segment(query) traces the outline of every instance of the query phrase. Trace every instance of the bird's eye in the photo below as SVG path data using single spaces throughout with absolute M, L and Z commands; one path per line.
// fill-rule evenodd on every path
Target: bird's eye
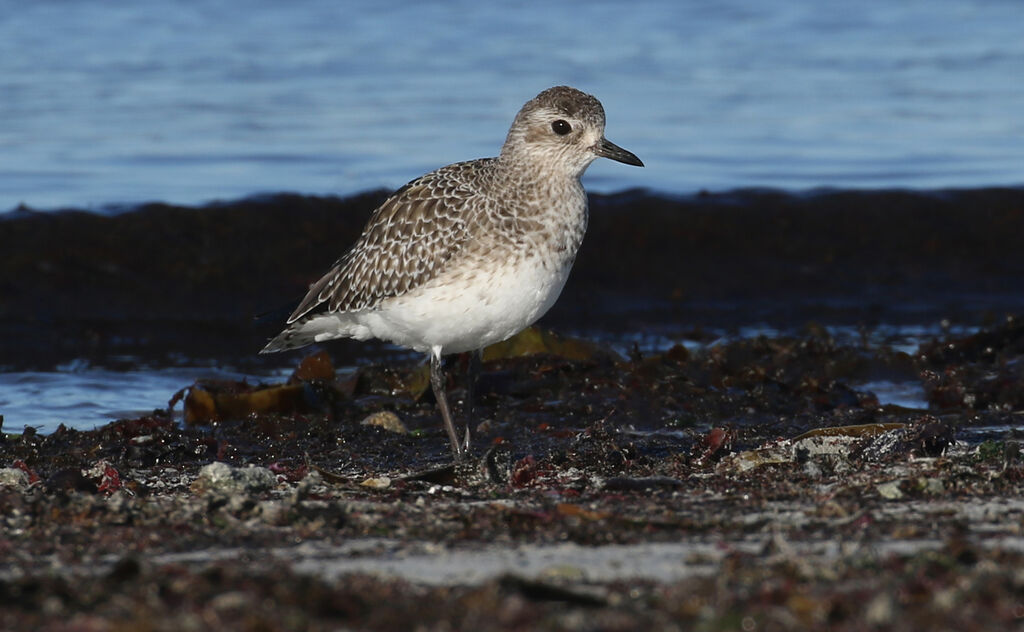
M 564 120 L 560 119 L 555 121 L 551 124 L 552 129 L 556 134 L 561 135 L 565 135 L 571 132 L 572 128 L 570 124 Z

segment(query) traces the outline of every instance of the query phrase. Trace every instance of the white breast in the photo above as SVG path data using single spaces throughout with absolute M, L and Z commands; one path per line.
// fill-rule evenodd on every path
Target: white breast
M 473 350 L 507 339 L 539 319 L 556 302 L 569 275 L 572 261 L 560 264 L 534 256 L 451 271 L 406 295 L 386 300 L 375 310 L 347 314 L 362 331 L 353 331 L 349 334 L 360 338 L 375 337 L 423 352 L 439 346 L 446 354 Z

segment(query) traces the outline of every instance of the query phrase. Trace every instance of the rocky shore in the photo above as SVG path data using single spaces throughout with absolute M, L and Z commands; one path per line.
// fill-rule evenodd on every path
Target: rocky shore
M 800 196 L 758 191 L 677 199 L 636 192 L 593 199 L 593 223 L 566 292 L 543 326 L 487 352 L 479 391 L 472 458 L 452 465 L 420 359 L 386 355 L 349 373 L 334 370 L 364 352 L 344 343 L 292 357 L 293 377 L 270 384 L 211 382 L 188 383 L 171 403 L 153 402 L 154 413 L 86 431 L 4 433 L 0 444 L 0 629 L 296 629 L 630 630 L 635 629 L 1009 629 L 1024 619 L 1024 468 L 1018 434 L 1024 402 L 1024 323 L 1016 317 L 1024 297 L 1024 190 L 933 192 L 822 192 Z M 281 196 L 189 210 L 155 205 L 112 216 L 20 210 L 0 221 L 0 358 L 7 369 L 47 368 L 73 357 L 100 364 L 179 362 L 181 357 L 244 365 L 280 319 L 251 317 L 296 295 L 350 241 L 380 194 L 346 200 Z M 971 325 L 972 334 L 942 333 L 910 350 L 888 344 L 880 326 L 944 321 Z M 887 406 L 864 384 L 879 380 L 918 382 L 928 408 Z M 606 345 L 606 337 L 635 332 L 679 341 L 657 351 Z M 709 340 L 707 331 L 767 322 L 777 334 Z M 452 359 L 450 391 L 462 415 L 464 358 Z M 859 326 L 861 339 L 836 338 L 833 324 Z

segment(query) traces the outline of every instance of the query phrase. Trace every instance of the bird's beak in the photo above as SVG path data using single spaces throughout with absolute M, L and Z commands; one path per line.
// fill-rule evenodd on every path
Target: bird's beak
M 603 138 L 594 146 L 594 153 L 600 157 L 605 157 L 623 163 L 636 166 L 643 167 L 644 165 L 640 159 L 632 153 L 618 146 L 604 138 Z

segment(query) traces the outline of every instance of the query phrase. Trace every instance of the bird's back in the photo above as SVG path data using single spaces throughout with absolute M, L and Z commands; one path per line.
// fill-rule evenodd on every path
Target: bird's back
M 495 159 L 480 159 L 450 165 L 420 177 L 401 188 L 374 211 L 358 240 L 310 290 L 289 319 L 289 324 L 315 312 L 347 312 L 373 308 L 385 299 L 407 293 L 438 275 L 464 245 L 475 216 L 471 210 L 486 202 L 486 191 L 481 187 Z

